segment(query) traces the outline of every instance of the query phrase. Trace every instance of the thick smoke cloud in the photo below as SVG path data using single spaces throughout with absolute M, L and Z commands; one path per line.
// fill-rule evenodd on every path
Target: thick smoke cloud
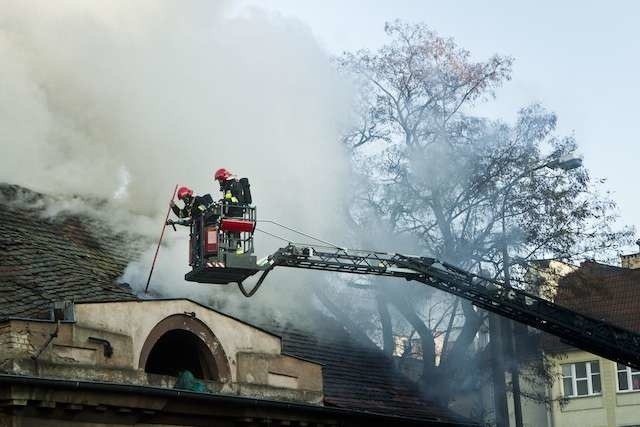
M 275 219 L 314 234 L 336 238 L 340 226 L 334 221 L 343 198 L 348 166 L 338 140 L 348 90 L 339 82 L 325 54 L 305 27 L 294 21 L 253 10 L 230 16 L 227 2 L 148 1 L 0 1 L 0 180 L 55 194 L 84 195 L 110 199 L 116 207 L 137 217 L 154 218 L 141 233 L 155 238 L 175 183 L 191 185 L 198 193 L 218 192 L 212 177 L 214 169 L 223 166 L 251 179 L 254 198 L 262 218 Z M 164 281 L 167 292 L 186 270 L 186 243 L 173 235 L 161 256 L 158 280 Z M 131 266 L 127 278 L 138 281 L 149 266 L 150 249 L 137 266 Z M 259 252 L 268 252 L 281 242 L 258 238 Z

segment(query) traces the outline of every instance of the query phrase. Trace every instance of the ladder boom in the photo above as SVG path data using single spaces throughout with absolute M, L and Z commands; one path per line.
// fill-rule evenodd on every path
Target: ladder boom
M 375 275 L 402 278 L 422 283 L 451 294 L 467 299 L 476 306 L 556 336 L 572 346 L 640 370 L 640 334 L 579 313 L 522 290 L 506 286 L 500 282 L 484 278 L 432 258 L 377 252 L 290 244 L 270 256 L 270 269 L 279 266 L 346 273 Z

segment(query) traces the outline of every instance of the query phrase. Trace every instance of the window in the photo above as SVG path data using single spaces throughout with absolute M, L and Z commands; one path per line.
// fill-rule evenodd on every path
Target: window
M 589 362 L 581 362 L 570 364 L 561 364 L 562 371 L 563 391 L 564 397 L 571 397 L 596 395 L 601 393 L 601 380 L 598 360 Z
M 181 371 L 190 371 L 196 378 L 210 380 L 218 377 L 216 364 L 212 354 L 205 343 L 196 335 L 190 331 L 179 329 L 174 329 L 163 334 L 154 345 L 150 352 L 145 365 L 145 372 L 156 374 L 178 377 Z
M 640 370 L 633 369 L 629 367 L 619 363 L 617 365 L 617 375 L 618 391 L 640 391 Z

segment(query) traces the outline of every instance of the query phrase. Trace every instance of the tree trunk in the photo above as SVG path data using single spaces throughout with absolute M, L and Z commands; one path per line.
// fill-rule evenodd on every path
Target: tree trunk
M 468 301 L 463 300 L 461 303 L 462 310 L 465 316 L 465 320 L 462 329 L 456 338 L 455 343 L 449 352 L 446 353 L 446 357 L 440 362 L 440 368 L 445 371 L 449 371 L 453 372 L 464 360 L 469 353 L 469 347 L 474 341 L 477 333 L 483 321 L 483 317 L 473 309 L 473 305 Z
M 377 306 L 380 317 L 380 321 L 382 330 L 383 344 L 383 351 L 387 356 L 391 357 L 393 354 L 395 349 L 395 345 L 393 337 L 393 332 L 391 320 L 390 315 L 388 309 L 387 302 L 381 293 L 377 293 L 376 298 Z
M 423 359 L 421 380 L 424 391 L 430 398 L 436 398 L 435 387 L 426 388 L 425 385 L 429 384 L 433 385 L 434 380 L 436 380 L 437 374 L 435 364 L 435 343 L 433 333 L 425 324 L 415 311 L 405 299 L 390 292 L 390 301 L 415 330 L 419 337 L 421 342 Z

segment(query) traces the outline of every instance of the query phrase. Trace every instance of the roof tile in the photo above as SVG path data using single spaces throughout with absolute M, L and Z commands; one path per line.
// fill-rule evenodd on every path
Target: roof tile
M 630 269 L 602 264 L 592 261 L 587 261 L 581 264 L 580 268 L 562 278 L 559 282 L 555 303 L 597 319 L 606 321 L 631 331 L 640 332 L 640 269 Z M 556 337 L 546 334 L 543 342 L 546 349 L 550 351 L 567 351 L 573 348 L 563 343 Z
M 5 220 L 0 222 L 0 248 L 2 252 L 0 259 L 0 317 L 19 316 L 23 317 L 46 318 L 50 315 L 48 308 L 54 300 L 73 300 L 78 301 L 94 299 L 98 296 L 115 300 L 130 300 L 136 298 L 129 289 L 117 284 L 116 280 L 122 273 L 129 260 L 116 249 L 124 237 L 113 233 L 100 240 L 102 246 L 94 236 L 90 220 L 77 216 L 61 216 L 53 218 L 43 218 L 41 209 L 35 204 L 31 207 L 15 203 L 15 199 L 27 194 L 30 200 L 35 201 L 45 196 L 15 186 L 0 184 L 0 214 Z M 103 226 L 99 234 L 104 235 L 105 231 Z

